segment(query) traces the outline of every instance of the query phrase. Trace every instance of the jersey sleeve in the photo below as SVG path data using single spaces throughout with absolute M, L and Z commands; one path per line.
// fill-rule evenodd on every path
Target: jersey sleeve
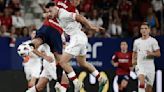
M 116 52 L 112 57 L 112 61 L 117 62 L 117 57 Z
M 50 51 L 50 47 L 46 44 L 41 44 L 43 45 L 39 46 L 38 51 L 43 52 L 49 52 Z
M 136 39 L 133 44 L 133 51 L 136 52 L 137 52 L 137 48 Z
M 76 20 L 76 13 L 70 12 L 68 12 L 68 11 L 64 9 L 60 9 L 59 15 L 59 19 L 63 19 L 67 20 L 71 19 Z
M 153 51 L 155 51 L 159 49 L 160 49 L 160 48 L 156 39 L 155 39 L 152 44 Z

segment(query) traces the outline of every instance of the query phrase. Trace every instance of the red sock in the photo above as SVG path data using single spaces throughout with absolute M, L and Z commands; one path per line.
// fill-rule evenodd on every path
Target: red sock
M 145 84 L 141 84 L 140 83 L 139 88 L 145 88 Z
M 63 83 L 60 85 L 67 89 L 69 86 L 69 84 L 65 84 Z
M 100 75 L 99 73 L 96 77 L 98 80 L 100 76 Z

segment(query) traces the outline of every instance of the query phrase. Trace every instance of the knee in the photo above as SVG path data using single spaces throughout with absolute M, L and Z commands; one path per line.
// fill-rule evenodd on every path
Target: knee
M 33 83 L 29 82 L 28 84 L 28 88 L 30 88 L 36 85 L 34 84 L 36 83 Z
M 79 62 L 79 64 L 81 67 L 85 67 L 89 64 L 86 62 Z
M 37 91 L 40 92 L 42 92 L 44 90 L 44 86 L 40 85 L 37 85 L 35 86 Z

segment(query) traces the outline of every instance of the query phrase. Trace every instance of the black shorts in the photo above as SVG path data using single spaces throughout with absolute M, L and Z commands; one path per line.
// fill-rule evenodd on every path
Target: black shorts
M 120 84 L 121 84 L 122 80 L 127 80 L 128 81 L 129 79 L 129 75 L 118 75 L 118 79 L 117 83 Z
M 58 30 L 49 26 L 44 25 L 38 30 L 37 30 L 36 34 L 36 38 L 38 38 L 38 37 L 42 39 L 43 41 L 43 43 L 46 43 L 50 46 L 51 52 L 55 53 L 53 52 L 55 52 L 59 54 L 62 54 L 63 47 L 62 44 L 62 40 L 61 35 Z

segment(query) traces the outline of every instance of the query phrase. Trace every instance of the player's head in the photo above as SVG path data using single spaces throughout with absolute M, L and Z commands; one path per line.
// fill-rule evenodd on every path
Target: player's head
M 53 17 L 57 16 L 58 12 L 58 8 L 55 4 L 54 2 L 50 2 L 45 6 L 46 16 L 48 16 L 50 18 L 55 18 Z
M 151 31 L 150 24 L 149 26 L 148 22 L 143 22 L 140 27 L 140 32 L 142 36 L 146 36 L 150 34 L 150 29 Z
M 121 41 L 120 46 L 122 52 L 127 52 L 128 49 L 128 45 L 126 41 Z

